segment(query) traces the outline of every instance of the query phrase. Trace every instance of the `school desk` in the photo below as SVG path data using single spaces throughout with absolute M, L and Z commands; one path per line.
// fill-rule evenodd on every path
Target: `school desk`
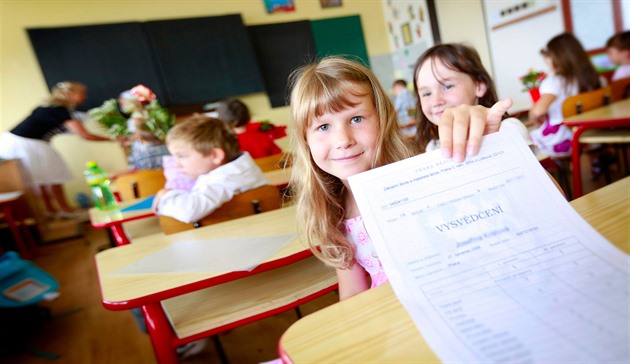
M 438 363 L 439 359 L 435 355 L 417 329 L 410 316 L 397 299 L 389 282 L 307 316 L 294 323 L 283 335 L 279 343 L 279 352 L 286 363 L 412 363 Z M 630 211 L 630 176 L 571 202 L 574 209 L 591 225 L 610 241 L 625 252 L 630 254 L 630 241 L 629 237 Z
M 276 169 L 265 172 L 264 173 L 265 178 L 269 181 L 271 185 L 278 187 L 279 189 L 287 187 L 291 173 L 291 166 L 286 168 Z
M 590 129 L 630 128 L 630 99 L 625 99 L 608 105 L 566 118 L 563 123 L 573 129 L 574 134 L 572 142 L 572 164 L 573 186 L 573 194 L 576 198 L 582 196 L 583 192 L 582 186 L 580 157 L 581 153 L 580 136 L 586 131 Z M 630 143 L 630 136 L 626 142 Z M 610 132 L 615 134 L 615 131 Z
M 116 209 L 108 210 L 101 210 L 94 207 L 89 209 L 88 212 L 90 219 L 91 225 L 96 228 L 109 228 L 114 238 L 115 243 L 117 246 L 129 244 L 129 239 L 122 224 L 124 223 L 155 216 L 153 212 L 150 208 L 146 208 L 125 212 L 120 210 L 122 210 L 146 199 L 144 198 L 123 202 L 118 202 L 118 206 Z
M 279 209 L 170 235 L 159 234 L 134 240 L 132 244 L 121 246 L 98 253 L 95 258 L 103 305 L 109 310 L 125 310 L 142 307 L 156 355 L 160 363 L 176 361 L 173 347 L 214 334 L 207 328 L 198 326 L 208 323 L 191 322 L 185 332 L 171 326 L 169 320 L 175 320 L 171 314 L 177 314 L 176 309 L 192 310 L 197 309 L 207 300 L 200 299 L 198 305 L 190 305 L 190 295 L 203 295 L 206 291 L 218 288 L 231 297 L 230 302 L 222 303 L 237 308 L 254 303 L 264 312 L 257 311 L 237 321 L 222 322 L 209 328 L 218 332 L 241 325 L 295 306 L 335 289 L 336 279 L 334 272 L 315 259 L 310 251 L 298 240 L 297 235 L 290 237 L 290 242 L 251 271 L 223 271 L 201 272 L 172 271 L 161 273 L 139 273 L 117 274 L 115 272 L 148 256 L 178 244 L 182 245 L 192 241 L 214 240 L 274 236 L 290 236 L 295 233 L 297 224 L 295 206 Z M 288 292 L 288 302 L 276 307 L 277 302 L 270 300 L 257 303 L 261 295 L 255 292 L 256 288 L 244 289 L 238 285 L 248 279 L 268 274 L 280 274 L 276 280 L 283 280 L 282 272 L 284 268 L 293 269 L 292 276 L 300 276 L 298 285 L 305 285 L 326 267 L 326 273 L 316 294 L 305 296 Z M 304 271 L 304 277 L 300 277 L 301 266 L 315 267 L 315 274 Z M 212 307 L 198 314 L 203 315 L 215 314 Z M 221 294 L 215 294 L 207 299 L 221 299 Z M 279 286 L 270 291 L 281 291 L 286 288 Z M 222 288 L 234 286 L 228 293 Z M 195 314 L 190 320 L 200 320 Z

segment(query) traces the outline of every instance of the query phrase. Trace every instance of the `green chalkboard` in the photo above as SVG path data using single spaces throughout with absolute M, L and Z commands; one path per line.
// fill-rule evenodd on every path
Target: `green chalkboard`
M 330 55 L 351 55 L 360 58 L 366 66 L 370 65 L 364 39 L 360 16 L 352 16 L 310 21 L 318 58 L 321 58 Z

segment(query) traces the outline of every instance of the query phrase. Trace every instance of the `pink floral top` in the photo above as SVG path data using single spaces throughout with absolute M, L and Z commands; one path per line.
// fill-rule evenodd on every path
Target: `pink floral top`
M 345 220 L 344 224 L 346 231 L 346 235 L 355 247 L 355 259 L 370 275 L 372 283 L 370 288 L 373 288 L 387 282 L 388 280 L 371 240 L 364 226 L 363 220 L 361 216 L 357 216 L 357 217 Z

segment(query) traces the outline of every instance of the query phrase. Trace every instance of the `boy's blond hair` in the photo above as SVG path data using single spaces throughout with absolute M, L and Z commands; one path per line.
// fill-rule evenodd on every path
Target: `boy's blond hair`
M 376 77 L 368 68 L 357 62 L 339 57 L 327 57 L 316 63 L 299 68 L 291 74 L 290 79 L 292 88 L 291 97 L 292 126 L 290 130 L 292 149 L 294 156 L 290 185 L 295 193 L 299 225 L 298 229 L 315 255 L 331 266 L 342 268 L 348 268 L 353 264 L 355 251 L 351 242 L 346 238 L 343 223 L 345 212 L 343 200 L 346 190 L 341 180 L 325 172 L 316 165 L 312 157 L 306 139 L 306 131 L 316 117 L 328 112 L 337 112 L 354 105 L 355 97 L 370 96 L 378 116 L 379 132 L 377 139 L 377 148 L 372 167 L 377 167 L 413 156 L 414 151 L 405 140 L 399 130 L 394 106 Z
M 167 145 L 174 142 L 183 142 L 190 145 L 196 151 L 205 155 L 215 148 L 221 148 L 226 154 L 225 164 L 237 158 L 242 154 L 240 148 L 237 137 L 227 125 L 218 119 L 199 114 L 194 114 L 193 116 L 177 124 L 167 132 L 166 141 Z

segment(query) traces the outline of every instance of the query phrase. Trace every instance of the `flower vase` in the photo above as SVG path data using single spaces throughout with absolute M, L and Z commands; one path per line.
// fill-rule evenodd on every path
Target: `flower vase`
M 529 89 L 529 92 L 533 102 L 536 103 L 540 98 L 540 93 L 539 88 L 531 88 L 533 89 Z

